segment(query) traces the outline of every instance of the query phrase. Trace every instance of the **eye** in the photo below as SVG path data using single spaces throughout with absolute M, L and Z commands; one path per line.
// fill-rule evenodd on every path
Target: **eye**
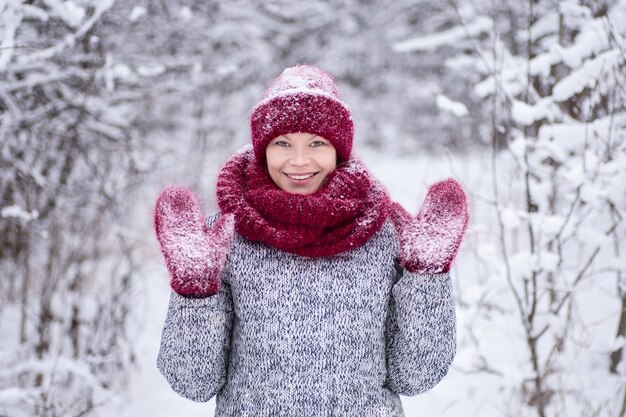
M 278 140 L 274 142 L 275 145 L 281 147 L 288 147 L 290 146 L 288 142 L 284 140 Z
M 325 141 L 320 140 L 316 140 L 316 141 L 311 142 L 310 146 L 315 147 L 323 146 L 327 144 Z

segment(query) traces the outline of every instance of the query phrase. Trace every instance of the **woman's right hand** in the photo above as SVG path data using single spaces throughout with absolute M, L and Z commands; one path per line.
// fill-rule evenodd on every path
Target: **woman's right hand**
M 219 291 L 221 280 L 220 276 L 234 235 L 234 218 L 233 214 L 225 215 L 220 215 L 214 225 L 209 228 L 203 215 L 198 200 L 191 190 L 181 187 L 167 187 L 158 197 L 154 211 L 154 225 L 157 237 L 171 277 L 170 284 L 173 290 L 184 296 L 199 298 L 214 295 Z

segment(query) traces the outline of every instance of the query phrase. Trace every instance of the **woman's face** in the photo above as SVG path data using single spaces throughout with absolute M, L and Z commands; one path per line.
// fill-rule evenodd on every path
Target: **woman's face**
M 309 194 L 318 190 L 328 175 L 335 169 L 337 161 L 335 148 L 326 138 L 309 133 L 291 133 L 275 137 L 266 148 L 266 157 L 269 174 L 276 185 L 284 191 L 295 194 Z

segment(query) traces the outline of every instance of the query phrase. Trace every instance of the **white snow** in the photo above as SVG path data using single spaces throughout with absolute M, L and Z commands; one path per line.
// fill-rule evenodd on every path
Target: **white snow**
M 570 1 L 563 1 L 558 4 L 559 11 L 564 17 L 569 18 L 577 19 L 586 18 L 591 18 L 592 16 L 591 10 L 587 7 Z
M 28 390 L 15 387 L 10 387 L 12 388 L 0 389 L 0 412 L 7 416 L 16 417 L 32 417 L 32 416 L 25 405 L 31 402 L 32 398 L 36 396 L 37 392 L 29 392 Z
M 1 208 L 0 213 L 0 217 L 5 218 L 17 218 L 22 220 L 26 222 L 37 219 L 40 216 L 37 210 L 28 211 L 21 207 L 17 205 L 12 205 L 10 206 L 6 206 Z
M 602 53 L 595 58 L 586 60 L 580 68 L 577 68 L 561 80 L 554 86 L 552 95 L 556 101 L 565 101 L 575 94 L 580 93 L 585 87 L 593 88 L 602 76 L 612 76 L 616 71 L 621 72 L 620 68 L 625 62 L 625 55 L 618 50 L 610 50 Z
M 520 217 L 516 209 L 511 207 L 507 207 L 502 210 L 501 219 L 503 223 L 504 227 L 512 230 L 519 228 L 522 224 Z
M 462 102 L 454 101 L 442 94 L 438 94 L 436 99 L 436 103 L 438 108 L 443 111 L 448 112 L 452 114 L 457 117 L 462 117 L 468 114 L 469 112 L 466 106 Z
M 550 121 L 556 120 L 560 113 L 559 109 L 554 105 L 553 101 L 549 96 L 532 105 L 516 100 L 512 100 L 512 107 L 511 114 L 514 120 L 521 125 L 526 126 L 530 125 L 537 121 L 545 118 Z
M 165 72 L 166 68 L 163 64 L 145 64 L 137 67 L 136 72 L 140 75 L 146 77 L 156 76 Z
M 18 4 L 15 2 L 9 2 L 4 7 L 0 7 L 0 28 L 3 28 L 0 39 L 0 72 L 4 71 L 11 60 L 14 52 L 16 32 L 22 21 L 23 16 L 18 9 Z
M 63 1 L 59 0 L 43 0 L 43 2 L 50 10 L 53 16 L 61 19 L 66 22 L 70 26 L 76 28 L 82 23 L 85 17 L 85 9 L 77 5 L 74 1 L 70 0 Z
M 24 17 L 37 19 L 43 22 L 48 21 L 49 17 L 45 11 L 38 7 L 31 5 L 25 4 L 21 7 L 24 14 Z M 0 10 L 2 10 L 1 6 Z
M 179 12 L 179 16 L 182 21 L 186 21 L 190 20 L 193 16 L 193 12 L 189 6 L 184 6 L 180 8 Z
M 433 34 L 415 38 L 406 41 L 395 43 L 392 48 L 397 52 L 403 52 L 424 51 L 433 50 L 445 45 L 449 45 L 464 39 L 478 35 L 482 33 L 488 32 L 492 29 L 493 23 L 491 19 L 482 16 L 478 16 L 472 21 L 468 23 L 463 27 L 459 26 Z
M 145 7 L 137 5 L 135 6 L 134 6 L 129 15 L 128 19 L 133 22 L 137 21 L 139 19 L 143 16 L 146 15 L 147 11 Z
M 531 40 L 535 41 L 541 38 L 554 32 L 554 28 L 558 27 L 558 23 L 559 15 L 555 12 L 551 12 L 539 18 L 532 26 L 531 35 Z
M 331 94 L 330 94 L 325 91 L 313 88 L 307 87 L 296 87 L 294 88 L 289 88 L 281 91 L 264 99 L 259 102 L 254 106 L 253 110 L 262 106 L 277 97 L 290 96 L 297 96 L 298 94 L 309 95 L 309 94 L 327 97 L 328 98 L 339 103 L 345 107 L 349 108 L 347 104 Z

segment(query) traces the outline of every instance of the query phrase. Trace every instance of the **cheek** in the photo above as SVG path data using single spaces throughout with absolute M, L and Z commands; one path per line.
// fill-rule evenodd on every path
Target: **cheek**
M 335 169 L 337 164 L 336 154 L 333 150 L 333 152 L 330 152 L 323 157 L 320 162 L 320 166 L 327 172 L 327 174 L 331 172 Z
M 281 168 L 282 164 L 280 156 L 281 155 L 277 152 L 273 152 L 268 149 L 266 152 L 266 163 L 269 173 L 276 172 Z
M 271 165 L 268 161 L 267 167 L 270 178 L 278 185 L 278 182 L 281 181 L 282 177 L 280 170 L 276 165 Z
M 336 169 L 336 158 L 335 154 L 329 154 L 331 155 L 326 155 L 322 158 L 318 159 L 318 165 L 322 170 L 319 175 L 318 183 L 321 185 L 329 174 Z
M 276 161 L 272 161 L 268 160 L 267 163 L 267 167 L 269 172 L 272 173 L 278 171 L 279 168 L 275 162 Z

